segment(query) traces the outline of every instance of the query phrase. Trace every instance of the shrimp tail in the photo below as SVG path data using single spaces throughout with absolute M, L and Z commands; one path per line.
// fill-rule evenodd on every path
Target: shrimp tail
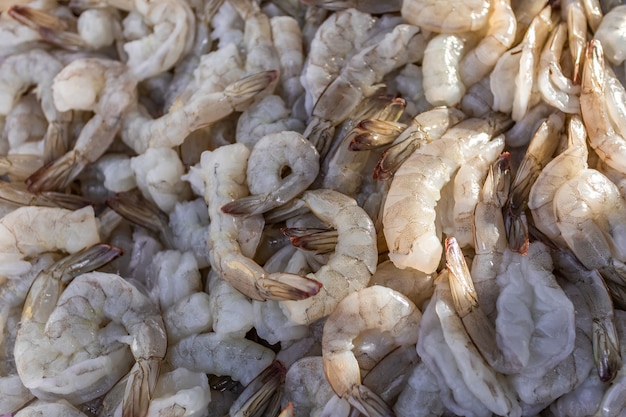
M 450 273 L 449 278 L 452 296 L 457 313 L 462 318 L 468 314 L 479 305 L 478 298 L 475 287 L 462 251 L 454 237 L 446 238 L 445 245 L 447 267 Z
M 60 158 L 52 162 L 45 165 L 30 176 L 26 181 L 28 187 L 28 191 L 35 193 L 43 191 L 58 190 L 68 186 L 74 179 L 85 167 L 87 163 L 78 153 L 75 149 L 64 155 Z
M 44 11 L 26 6 L 21 6 L 15 5 L 10 8 L 7 13 L 15 20 L 37 32 L 44 40 L 67 49 L 76 51 L 90 47 L 79 35 L 66 31 L 67 24 L 58 17 L 54 15 Z
M 267 408 L 275 394 L 284 383 L 287 371 L 284 365 L 279 361 L 274 361 L 249 383 L 230 408 L 228 414 L 232 416 L 241 415 L 266 415 L 263 411 L 267 412 Z
M 324 158 L 330 149 L 335 129 L 334 125 L 330 121 L 315 117 L 314 117 L 309 124 L 303 134 L 315 147 L 319 151 L 320 159 Z
M 371 417 L 395 417 L 396 415 L 383 399 L 365 385 L 360 384 L 354 386 L 348 398 L 348 402 L 362 413 Z
M 317 294 L 321 290 L 322 285 L 319 281 L 305 277 L 293 274 L 281 273 L 276 273 L 266 277 L 261 278 L 256 281 L 256 286 L 262 297 L 268 300 L 276 300 L 280 301 L 295 300 L 300 300 L 308 298 Z
M 227 86 L 224 90 L 224 94 L 229 100 L 232 107 L 235 108 L 240 104 L 246 102 L 251 99 L 259 93 L 264 90 L 279 78 L 279 70 L 266 70 L 243 78 Z
M 158 378 L 160 365 L 160 360 L 152 358 L 148 359 L 139 359 L 133 367 L 130 372 L 125 391 L 122 407 L 122 417 L 144 417 L 147 415 L 150 402 Z
M 523 255 L 527 253 L 529 244 L 529 236 L 527 220 L 524 212 L 517 214 L 511 210 L 507 210 L 505 218 L 505 223 L 506 231 L 509 247 L 510 249 Z
M 292 245 L 303 250 L 315 252 L 317 254 L 326 254 L 334 251 L 337 243 L 338 233 L 335 229 L 319 228 L 282 228 L 281 232 L 289 238 Z
M 406 127 L 404 124 L 390 121 L 375 119 L 364 119 L 353 130 L 354 136 L 349 145 L 349 149 L 353 151 L 377 149 L 389 144 L 395 140 Z
M 592 327 L 594 360 L 596 364 L 598 375 L 601 381 L 606 382 L 612 381 L 616 376 L 622 365 L 622 360 L 619 345 L 619 341 L 614 324 L 611 320 L 602 320 L 594 319 Z
M 250 216 L 264 213 L 277 206 L 276 200 L 270 198 L 270 193 L 265 193 L 267 194 L 254 195 L 243 197 L 226 204 L 221 207 L 221 212 L 235 216 Z
M 69 139 L 69 132 L 67 128 L 67 124 L 54 121 L 49 123 L 44 139 L 44 150 L 45 162 L 48 163 L 62 157 L 69 149 L 68 143 Z
M 391 179 L 402 164 L 415 150 L 419 146 L 419 142 L 410 137 L 392 146 L 383 153 L 380 158 L 374 169 L 373 178 L 382 181 Z
M 278 417 L 295 417 L 295 411 L 293 403 L 291 402 L 292 401 L 288 402 L 284 409 L 281 412 Z

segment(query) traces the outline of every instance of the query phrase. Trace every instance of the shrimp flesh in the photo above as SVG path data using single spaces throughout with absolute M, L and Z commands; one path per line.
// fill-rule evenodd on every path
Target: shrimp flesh
M 121 126 L 121 116 L 132 103 L 137 100 L 136 79 L 129 75 L 127 66 L 117 61 L 98 58 L 87 58 L 74 61 L 57 74 L 52 87 L 54 104 L 60 111 L 77 110 L 89 110 L 96 113 L 83 128 L 72 150 L 37 171 L 26 180 L 30 192 L 59 189 L 68 186 L 83 170 L 88 164 L 94 162 L 103 155 L 113 141 Z
M 352 351 L 353 340 L 365 331 L 388 332 L 396 347 L 416 343 L 421 317 L 421 313 L 409 299 L 394 290 L 379 286 L 372 286 L 354 292 L 344 298 L 330 315 L 324 326 L 322 345 L 322 352 L 325 374 L 334 392 L 340 397 L 345 399 L 367 416 L 378 416 L 389 415 L 391 412 L 383 401 L 367 387 L 361 384 L 361 377 L 358 363 Z
M 490 1 L 486 0 L 455 0 L 447 2 L 443 4 L 434 0 L 405 0 L 402 5 L 401 13 L 403 18 L 410 23 L 423 28 L 427 30 L 439 33 L 459 33 L 479 30 L 487 23 L 490 6 Z
M 605 92 L 605 64 L 602 44 L 597 40 L 592 40 L 588 45 L 586 52 L 581 85 L 581 94 L 580 99 L 582 115 L 589 137 L 589 143 L 603 161 L 608 165 L 622 173 L 626 173 L 626 139 L 616 132 L 611 123 Z
M 314 273 L 307 276 L 318 281 L 323 285 L 318 294 L 305 300 L 282 302 L 282 309 L 292 321 L 299 324 L 309 324 L 331 313 L 340 301 L 349 294 L 366 286 L 376 269 L 377 257 L 376 233 L 372 221 L 362 208 L 358 206 L 355 200 L 333 190 L 321 189 L 307 191 L 302 195 L 301 200 L 319 219 L 337 229 L 337 242 L 334 253 L 330 255 L 329 261 Z
M 320 284 L 313 280 L 289 274 L 269 274 L 251 259 L 243 254 L 237 236 L 243 220 L 235 218 L 220 211 L 223 205 L 246 195 L 248 191 L 245 182 L 245 170 L 250 152 L 243 144 L 235 144 L 228 146 L 223 146 L 213 151 L 206 151 L 202 153 L 201 170 L 205 185 L 204 198 L 208 205 L 211 222 L 210 232 L 211 256 L 211 264 L 221 277 L 249 297 L 256 300 L 276 299 L 280 300 L 308 298 L 320 290 Z
M 299 97 L 304 93 L 304 89 L 301 83 L 300 78 L 304 63 L 304 56 L 302 42 L 302 35 L 301 30 L 296 19 L 289 16 L 277 16 L 271 18 L 270 21 L 275 50 L 280 60 L 280 87 L 278 91 L 285 100 L 287 107 L 291 108 Z
M 313 145 L 303 136 L 296 132 L 283 131 L 279 133 L 269 134 L 260 139 L 254 146 L 249 156 L 247 174 L 247 181 L 251 196 L 240 198 L 220 208 L 225 213 L 236 215 L 253 215 L 263 213 L 289 201 L 308 188 L 316 178 L 319 170 L 319 154 Z M 289 168 L 289 174 L 283 177 L 283 172 Z

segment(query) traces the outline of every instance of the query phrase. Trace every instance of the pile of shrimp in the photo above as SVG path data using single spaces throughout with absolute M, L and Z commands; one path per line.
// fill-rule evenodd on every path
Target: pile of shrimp
M 0 416 L 228 416 L 405 417 L 426 416 L 617 416 L 626 414 L 626 225 L 626 6 L 614 0 L 262 0 L 0 0 Z

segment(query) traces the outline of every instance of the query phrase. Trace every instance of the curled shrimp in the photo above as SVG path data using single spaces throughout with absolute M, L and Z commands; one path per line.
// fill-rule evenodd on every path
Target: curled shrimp
M 339 302 L 350 293 L 366 286 L 376 269 L 377 257 L 376 233 L 372 221 L 363 209 L 357 205 L 355 200 L 336 191 L 325 189 L 306 191 L 301 198 L 304 203 L 319 219 L 337 229 L 337 242 L 334 253 L 330 257 L 327 263 L 316 272 L 308 276 L 324 284 L 318 294 L 305 300 L 282 302 L 282 308 L 292 321 L 301 324 L 309 324 L 331 313 Z
M 87 58 L 74 61 L 57 74 L 52 87 L 55 107 L 64 110 L 89 110 L 96 113 L 82 129 L 73 149 L 54 161 L 44 166 L 28 178 L 27 182 L 30 192 L 59 189 L 67 186 L 79 175 L 88 164 L 94 162 L 103 155 L 113 141 L 121 126 L 121 115 L 137 98 L 136 85 L 138 80 L 129 75 L 127 66 L 117 61 L 99 58 Z
M 248 186 L 252 195 L 238 199 L 222 207 L 221 210 L 225 213 L 236 215 L 251 215 L 263 213 L 289 201 L 308 188 L 317 176 L 319 169 L 319 154 L 313 145 L 305 138 L 297 132 L 284 131 L 277 133 L 269 134 L 260 139 L 255 145 L 250 154 L 247 171 Z M 289 174 L 283 178 L 282 173 L 287 169 L 291 170 Z
M 410 23 L 421 27 L 427 30 L 440 33 L 458 33 L 471 31 L 475 31 L 483 27 L 487 22 L 490 5 L 490 1 L 486 0 L 456 0 L 443 3 L 433 0 L 405 0 L 402 5 L 401 13 L 403 18 Z
M 253 260 L 245 256 L 237 239 L 239 229 L 243 227 L 243 221 L 222 212 L 221 207 L 237 198 L 244 197 L 248 191 L 245 185 L 245 169 L 250 152 L 244 144 L 235 144 L 221 147 L 212 152 L 206 151 L 202 154 L 201 167 L 205 184 L 204 196 L 209 209 L 211 224 L 209 240 L 213 249 L 211 253 L 211 264 L 221 277 L 250 298 L 262 301 L 268 299 L 299 299 L 309 297 L 317 293 L 320 287 L 318 282 L 306 278 L 288 274 L 269 274 Z
M 379 14 L 397 12 L 401 10 L 402 2 L 401 0 L 394 0 L 383 2 L 372 0 L 303 0 L 302 3 L 310 5 L 320 7 L 330 10 L 336 11 L 351 8 L 367 13 L 374 14 Z
M 362 332 L 369 331 L 388 332 L 389 337 L 393 339 L 394 346 L 415 344 L 422 314 L 411 301 L 400 293 L 382 286 L 372 286 L 351 293 L 339 303 L 324 325 L 322 344 L 322 354 L 325 374 L 332 388 L 339 397 L 344 398 L 360 411 L 368 416 L 381 416 L 392 415 L 387 405 L 367 387 L 361 384 L 361 378 L 359 366 L 352 350 L 353 342 Z
M 589 143 L 604 162 L 611 167 L 626 174 L 626 139 L 616 132 L 611 123 L 605 92 L 605 64 L 602 44 L 597 40 L 591 40 L 587 47 L 581 85 L 581 95 L 580 99 L 582 115 L 589 137 Z

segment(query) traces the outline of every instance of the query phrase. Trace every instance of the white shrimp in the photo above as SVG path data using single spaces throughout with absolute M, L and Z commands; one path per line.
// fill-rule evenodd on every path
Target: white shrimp
M 317 293 L 319 289 L 319 283 L 302 277 L 286 274 L 267 274 L 265 270 L 252 260 L 243 254 L 237 236 L 244 221 L 220 212 L 223 205 L 246 195 L 248 191 L 245 185 L 245 169 L 250 152 L 242 143 L 221 147 L 212 152 L 206 151 L 202 153 L 201 170 L 205 186 L 205 201 L 208 205 L 211 222 L 210 232 L 211 256 L 211 264 L 221 277 L 249 297 L 257 300 L 305 298 Z
M 581 88 L 564 75 L 561 68 L 560 61 L 563 47 L 567 39 L 567 24 L 561 22 L 551 34 L 546 43 L 541 54 L 539 62 L 537 81 L 538 88 L 544 100 L 549 104 L 566 113 L 580 113 L 580 103 L 578 97 Z
M 614 8 L 602 18 L 601 22 L 594 34 L 594 38 L 601 42 L 604 50 L 605 56 L 610 62 L 616 65 L 620 65 L 626 58 L 626 51 L 623 46 L 626 39 L 626 5 L 621 5 Z
M 1 133 L 2 141 L 6 140 L 8 143 L 8 149 L 3 153 L 37 155 L 43 157 L 44 150 L 42 145 L 46 145 L 41 140 L 46 133 L 48 123 L 37 100 L 35 94 L 27 94 L 20 99 L 6 116 L 4 127 Z
M 290 366 L 287 372 L 285 383 L 285 395 L 287 400 L 293 403 L 297 415 L 319 415 L 321 410 L 334 394 L 332 388 L 328 382 L 324 374 L 324 368 L 322 356 L 311 356 L 301 358 Z
M 307 276 L 322 283 L 320 293 L 305 300 L 293 301 L 287 301 L 282 303 L 283 310 L 292 321 L 299 324 L 309 324 L 331 313 L 339 302 L 350 293 L 365 287 L 376 269 L 377 257 L 376 233 L 372 221 L 362 208 L 353 199 L 333 190 L 322 189 L 307 191 L 300 197 L 305 204 L 319 219 L 337 229 L 337 244 L 327 263 L 316 272 Z
M 290 201 L 310 186 L 318 175 L 319 167 L 319 154 L 313 145 L 303 136 L 296 132 L 285 131 L 266 135 L 257 142 L 250 153 L 247 168 L 247 184 L 252 195 L 238 199 L 222 207 L 222 212 L 236 215 L 253 215 L 263 213 Z M 289 168 L 289 174 L 283 177 L 283 172 Z
M 136 362 L 131 371 L 124 398 L 123 415 L 145 416 L 159 371 L 160 362 L 165 355 L 166 343 L 165 329 L 158 309 L 151 301 L 132 285 L 117 275 L 97 272 L 82 274 L 72 281 L 58 299 L 58 306 L 53 310 L 55 303 L 48 307 L 49 317 L 38 304 L 42 295 L 33 291 L 37 289 L 46 291 L 52 285 L 58 285 L 49 278 L 67 280 L 67 277 L 39 276 L 28 297 L 37 302 L 31 306 L 27 298 L 16 345 L 16 359 L 19 374 L 26 386 L 41 394 L 66 397 L 80 403 L 99 396 L 103 389 L 108 390 L 126 369 L 126 365 L 111 367 L 110 363 L 128 363 L 128 347 L 113 340 L 127 341 Z M 67 352 L 51 358 L 38 349 Z M 90 354 L 77 354 L 72 357 L 65 356 L 71 351 L 84 351 Z M 82 373 L 86 380 L 75 380 L 75 372 Z M 112 323 L 100 331 L 101 322 Z
M 517 24 L 514 13 L 510 5 L 510 0 L 496 0 L 490 7 L 489 17 L 486 25 L 487 29 L 485 34 L 480 42 L 471 50 L 464 55 L 459 65 L 459 74 L 462 82 L 467 89 L 479 81 L 491 71 L 496 64 L 499 58 L 512 46 L 515 39 Z
M 423 35 L 418 27 L 400 23 L 384 36 L 379 42 L 360 51 L 350 59 L 340 73 L 323 91 L 319 97 L 311 113 L 311 117 L 304 134 L 316 147 L 323 158 L 330 148 L 334 127 L 349 117 L 363 99 L 374 94 L 380 86 L 376 84 L 380 82 L 386 74 L 406 64 L 414 61 L 413 50 L 423 42 Z
M 180 300 L 186 297 L 201 291 L 202 289 L 201 277 L 194 256 L 190 253 L 171 250 L 167 250 L 156 253 L 146 274 L 146 284 L 151 290 L 151 298 L 157 301 L 162 311 L 166 311 L 173 305 Z
M 307 114 L 311 114 L 315 104 L 331 80 L 338 76 L 344 66 L 354 52 L 360 50 L 368 37 L 368 30 L 374 26 L 376 19 L 368 14 L 360 12 L 354 9 L 348 9 L 330 15 L 315 32 L 315 36 L 310 44 L 309 52 L 302 71 L 301 82 L 306 91 L 305 104 Z
M 139 80 L 145 80 L 168 70 L 176 64 L 182 56 L 191 49 L 195 32 L 195 21 L 193 13 L 187 2 L 180 0 L 164 0 L 157 2 L 150 2 L 143 0 L 125 0 L 121 1 L 101 0 L 78 0 L 74 6 L 78 7 L 101 6 L 110 5 L 128 12 L 139 12 L 145 24 L 153 28 L 152 32 L 140 39 L 130 41 L 125 43 L 123 47 L 128 57 L 127 64 L 133 77 Z
M 417 334 L 421 319 L 421 313 L 409 299 L 397 292 L 386 287 L 374 286 L 356 291 L 344 298 L 330 315 L 324 326 L 322 345 L 322 352 L 325 374 L 333 390 L 338 396 L 346 399 L 355 407 L 368 416 L 389 415 L 390 411 L 385 403 L 375 394 L 362 384 L 359 366 L 352 350 L 354 340 L 362 333 L 366 331 L 388 332 L 389 337 L 393 340 L 395 347 L 417 343 Z
M 46 165 L 28 178 L 29 190 L 34 192 L 62 188 L 70 184 L 85 167 L 102 156 L 113 141 L 121 125 L 121 115 L 137 98 L 136 85 L 137 81 L 128 72 L 128 67 L 120 62 L 101 58 L 87 58 L 74 61 L 57 74 L 52 87 L 54 104 L 60 111 L 77 110 L 89 110 L 96 113 L 82 129 L 73 149 L 66 153 L 51 164 Z
M 586 17 L 591 31 L 595 33 L 598 29 L 600 24 L 603 19 L 603 14 L 601 9 L 599 0 L 582 0 L 583 5 L 585 10 Z
M 63 67 L 62 63 L 46 51 L 38 49 L 34 49 L 24 53 L 13 55 L 0 63 L 0 115 L 8 115 L 20 96 L 33 85 L 37 85 L 38 97 L 41 102 L 41 107 L 49 124 L 44 138 L 44 142 L 50 154 L 46 156 L 48 160 L 59 156 L 66 151 L 69 143 L 69 123 L 72 115 L 65 109 L 60 110 L 55 105 L 52 92 L 53 80 Z
M 418 307 L 431 297 L 434 290 L 434 274 L 426 274 L 411 268 L 399 269 L 390 261 L 385 261 L 378 264 L 376 271 L 370 280 L 368 286 L 376 285 L 385 286 L 401 293 L 410 299 Z
M 565 246 L 565 242 L 562 238 L 556 222 L 557 221 L 553 200 L 559 187 L 583 170 L 587 168 L 587 159 L 588 153 L 587 149 L 585 128 L 579 116 L 572 116 L 568 122 L 568 148 L 557 156 L 542 169 L 531 187 L 528 199 L 528 204 L 536 227 L 555 243 Z
M 69 253 L 74 253 L 99 242 L 100 241 L 98 226 L 92 207 L 88 206 L 80 210 L 72 211 L 66 209 L 30 206 L 18 208 L 0 219 L 0 257 L 1 263 L 0 274 L 5 275 L 23 274 L 31 268 L 31 264 L 27 260 L 41 253 L 49 251 L 63 251 Z
M 185 171 L 183 164 L 177 152 L 169 148 L 160 147 L 158 148 L 150 148 L 140 155 L 130 159 L 130 166 L 134 174 L 137 185 L 139 189 L 145 197 L 154 202 L 159 208 L 165 212 L 171 212 L 177 202 L 187 200 L 191 195 L 191 191 L 188 185 L 181 178 Z
M 301 30 L 296 19 L 289 16 L 277 16 L 270 19 L 270 23 L 276 51 L 280 60 L 280 88 L 279 93 L 284 100 L 287 107 L 291 108 L 299 97 L 304 93 L 304 89 L 301 83 L 300 78 L 304 64 L 304 60 Z
M 235 111 L 240 111 L 245 109 L 256 95 L 270 86 L 278 77 L 277 71 L 272 70 L 258 73 L 243 78 L 238 81 L 228 85 L 223 91 L 213 92 L 200 88 L 185 102 L 178 100 L 166 114 L 156 119 L 152 119 L 142 107 L 132 108 L 130 114 L 125 116 L 121 132 L 123 141 L 138 153 L 143 153 L 150 147 L 172 147 L 180 145 L 191 132 L 207 126 L 226 117 Z
M 608 105 L 605 96 L 605 76 L 603 48 L 600 42 L 592 39 L 587 48 L 581 84 L 581 95 L 580 100 L 583 119 L 589 135 L 589 143 L 604 162 L 623 173 L 626 173 L 626 139 L 618 134 L 612 126 L 608 110 Z
M 471 31 L 475 31 L 481 28 L 487 23 L 490 6 L 490 0 L 455 0 L 442 3 L 435 0 L 405 0 L 402 5 L 401 13 L 403 18 L 410 23 L 421 27 L 427 30 L 440 33 L 458 33 Z
M 173 345 L 168 346 L 166 360 L 176 368 L 181 367 L 219 376 L 226 375 L 246 386 L 273 361 L 275 356 L 273 351 L 250 340 L 223 335 L 211 332 L 190 336 Z
M 393 0 L 382 3 L 377 1 L 369 0 L 304 0 L 303 3 L 308 5 L 320 7 L 334 11 L 352 8 L 359 10 L 366 13 L 376 14 L 391 13 L 400 11 L 402 3 L 400 0 Z
M 498 157 L 504 148 L 504 135 L 499 135 L 487 144 L 481 147 L 482 150 L 480 154 L 474 156 L 459 168 L 454 178 L 454 205 L 452 215 L 455 229 L 449 230 L 444 229 L 444 233 L 450 236 L 454 236 L 461 247 L 468 245 L 474 246 L 472 231 L 474 210 L 479 200 L 479 196 L 490 166 Z
M 210 310 L 213 321 L 212 331 L 219 335 L 223 335 L 235 338 L 244 338 L 247 332 L 253 327 L 255 318 L 253 314 L 253 308 L 251 300 L 232 286 L 227 282 L 219 277 L 217 273 L 211 271 L 208 278 L 208 288 L 210 304 Z
M 172 232 L 173 243 L 176 248 L 181 251 L 187 251 L 193 253 L 199 268 L 204 268 L 210 265 L 208 245 L 209 239 L 209 218 L 207 209 L 203 199 L 199 198 L 194 200 L 180 202 L 175 205 L 173 210 L 169 215 L 169 227 Z
M 412 155 L 400 168 L 394 177 L 384 205 L 383 224 L 385 237 L 390 253 L 390 258 L 398 268 L 411 267 L 427 273 L 432 273 L 437 269 L 443 250 L 440 239 L 437 235 L 435 224 L 436 213 L 435 209 L 442 187 L 449 182 L 452 175 L 462 164 L 482 149 L 482 145 L 488 142 L 493 135 L 499 133 L 508 123 L 506 116 L 490 114 L 487 119 L 467 119 L 446 132 L 443 137 L 416 150 Z M 425 180 L 421 181 L 414 180 L 416 175 Z
M 541 49 L 554 25 L 551 15 L 551 7 L 547 5 L 532 21 L 521 43 L 506 52 L 498 61 L 491 75 L 490 81 L 491 89 L 494 94 L 494 110 L 508 113 L 512 112 L 512 120 L 519 121 L 536 102 L 538 98 L 532 95 L 537 63 L 540 58 Z
M 413 370 L 407 382 L 399 396 L 393 408 L 394 411 L 398 417 L 426 417 L 434 415 L 442 415 L 444 411 L 444 405 L 439 393 L 439 388 L 435 377 L 428 369 L 424 362 L 420 362 Z
M 460 77 L 459 67 L 466 44 L 468 40 L 467 36 L 454 34 L 439 34 L 429 41 L 425 51 L 422 65 L 424 92 L 426 98 L 431 105 L 436 106 L 454 106 L 458 104 L 465 93 L 466 88 Z

